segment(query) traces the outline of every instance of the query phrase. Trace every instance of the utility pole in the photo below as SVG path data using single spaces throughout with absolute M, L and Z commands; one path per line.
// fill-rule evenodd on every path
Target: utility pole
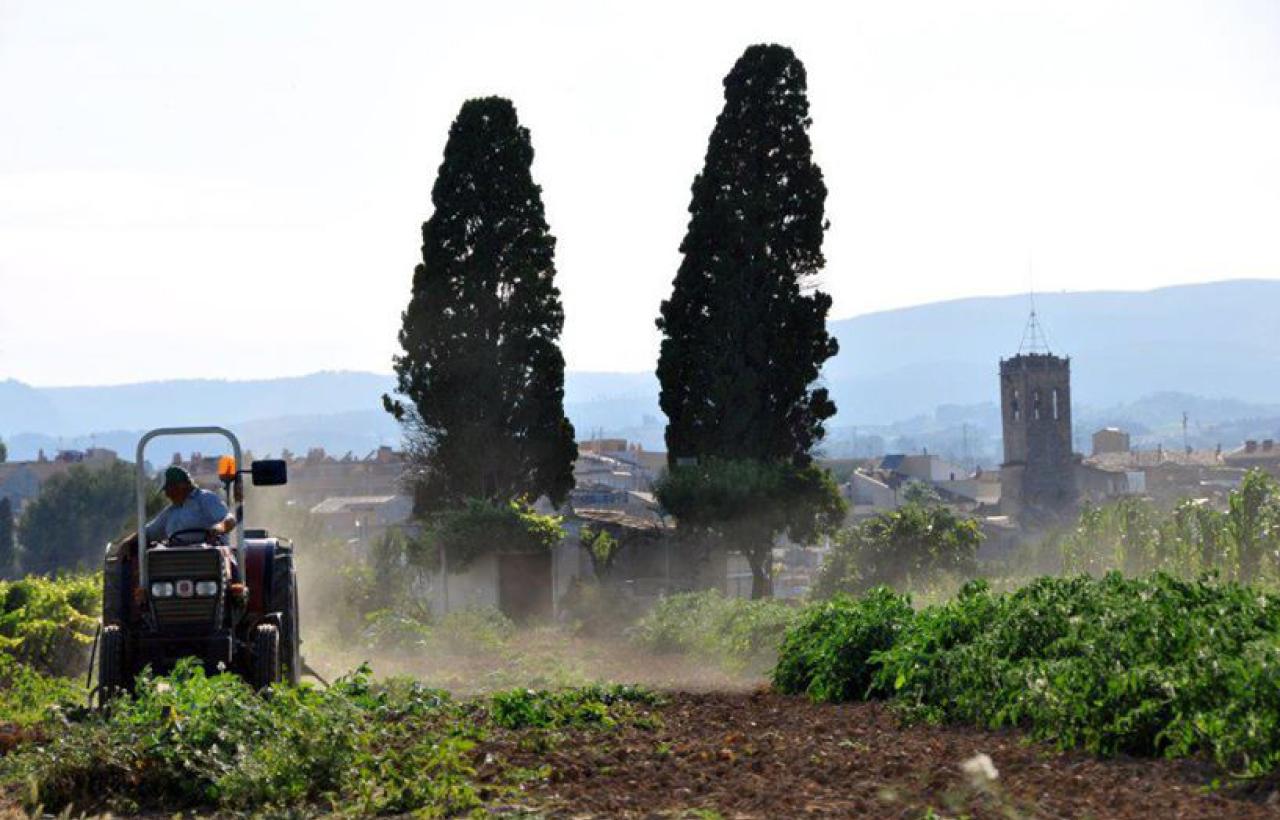
M 1192 449 L 1189 444 L 1188 433 L 1188 413 L 1184 410 L 1182 414 L 1182 427 L 1184 450 L 1188 456 L 1192 453 Z

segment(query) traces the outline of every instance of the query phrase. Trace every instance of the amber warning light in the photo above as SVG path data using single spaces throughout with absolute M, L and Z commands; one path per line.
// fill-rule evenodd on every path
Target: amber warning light
M 230 456 L 221 456 L 218 462 L 218 475 L 221 480 L 225 482 L 229 482 L 235 480 L 237 473 L 237 465 L 234 457 Z

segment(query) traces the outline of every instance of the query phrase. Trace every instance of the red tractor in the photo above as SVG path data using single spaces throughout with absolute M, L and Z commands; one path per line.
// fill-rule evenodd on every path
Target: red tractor
M 279 683 L 297 684 L 301 671 L 298 595 L 292 543 L 285 538 L 269 537 L 265 530 L 245 530 L 243 475 L 249 474 L 255 486 L 284 485 L 287 481 L 286 462 L 278 460 L 254 461 L 249 470 L 240 470 L 242 451 L 236 436 L 219 426 L 152 429 L 141 438 L 136 451 L 138 547 L 127 549 L 108 547 L 104 569 L 102 630 L 98 647 L 98 685 L 102 700 L 131 689 L 135 676 L 145 668 L 164 674 L 181 658 L 196 657 L 209 672 L 230 671 L 243 677 L 257 690 Z M 228 509 L 234 510 L 236 526 L 229 534 L 230 546 L 209 543 L 205 531 L 178 532 L 161 541 L 146 543 L 146 500 L 152 493 L 144 467 L 144 447 L 158 436 L 221 435 L 229 441 L 233 455 L 220 459 L 218 472 Z

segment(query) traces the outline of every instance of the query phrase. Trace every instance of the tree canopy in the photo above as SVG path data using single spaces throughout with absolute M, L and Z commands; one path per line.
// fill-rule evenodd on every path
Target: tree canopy
M 399 395 L 406 401 L 384 397 L 386 408 L 407 424 L 419 468 L 418 511 L 458 505 L 469 497 L 498 501 L 545 495 L 559 505 L 573 486 L 574 430 L 563 411 L 563 358 L 558 345 L 564 316 L 555 282 L 554 239 L 545 219 L 540 187 L 534 183 L 530 169 L 534 154 L 528 129 L 520 125 L 512 102 L 497 96 L 465 101 L 451 129 L 431 196 L 434 211 L 423 227 L 423 260 L 414 271 L 411 300 L 403 315 L 399 340 L 404 352 L 394 360 Z
M 23 549 L 24 569 L 32 574 L 62 570 L 99 568 L 107 542 L 122 535 L 129 526 L 134 512 L 135 487 L 133 465 L 120 461 L 101 467 L 72 466 L 67 472 L 55 475 L 43 484 L 39 495 L 25 507 L 18 526 L 19 540 Z
M 977 550 L 984 536 L 976 519 L 958 517 L 948 508 L 939 504 L 909 502 L 896 510 L 881 514 L 840 532 L 817 577 L 812 594 L 822 599 L 838 592 L 861 594 L 877 586 L 889 586 L 903 592 L 909 587 L 931 584 L 948 573 L 967 579 L 975 572 Z
M 821 171 L 814 161 L 808 131 L 811 124 L 804 66 L 788 47 L 758 44 L 747 49 L 724 80 L 725 103 L 709 139 L 703 170 L 693 181 L 689 227 L 680 248 L 683 258 L 657 324 L 663 335 L 657 373 L 661 385 L 660 404 L 668 419 L 666 441 L 670 460 L 711 456 L 808 463 L 811 449 L 824 435 L 823 422 L 836 412 L 825 388 L 812 388 L 823 363 L 838 351 L 824 324 L 832 299 L 812 286 L 825 261 L 822 252 L 826 190 Z

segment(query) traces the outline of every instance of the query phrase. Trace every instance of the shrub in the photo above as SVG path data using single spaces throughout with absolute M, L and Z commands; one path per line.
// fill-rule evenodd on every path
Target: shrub
M 100 612 L 101 590 L 101 574 L 52 577 L 32 576 L 12 582 L 0 581 L 0 650 L 41 672 L 57 675 L 77 675 L 83 673 Z
M 1208 577 L 1191 582 L 1160 573 L 1134 580 L 1112 572 L 1102 578 L 1041 578 L 1012 593 L 994 594 L 984 582 L 970 582 L 953 601 L 911 613 L 905 600 L 882 589 L 859 601 L 840 598 L 810 607 L 785 640 L 773 678 L 781 690 L 806 693 L 818 700 L 850 700 L 891 695 L 908 718 L 964 722 L 993 727 L 1020 726 L 1063 747 L 1081 746 L 1094 753 L 1184 756 L 1206 753 L 1237 773 L 1254 775 L 1272 771 L 1280 765 L 1280 596 Z
M 901 631 L 913 616 L 909 599 L 886 588 L 876 588 L 859 600 L 842 595 L 807 607 L 786 635 L 779 650 L 779 660 L 773 671 L 773 684 L 784 693 L 803 693 L 818 701 L 841 701 L 883 696 L 892 692 L 873 687 L 873 676 L 879 665 L 873 660 L 877 653 L 892 647 Z
M 86 695 L 81 681 L 43 674 L 5 654 L 0 653 L 0 722 L 29 726 L 47 717 L 51 709 L 62 711 L 72 710 L 83 707 L 86 702 Z
M 839 533 L 815 580 L 813 595 L 818 599 L 840 593 L 857 594 L 877 586 L 890 586 L 901 589 L 923 587 L 948 574 L 970 577 L 976 569 L 976 555 L 983 536 L 977 520 L 957 517 L 948 507 L 911 500 L 897 510 L 879 515 Z
M 750 600 L 724 597 L 717 589 L 698 592 L 677 594 L 663 599 L 631 629 L 632 639 L 645 649 L 655 652 L 680 652 L 710 659 L 735 672 L 755 672 L 767 670 L 776 656 L 777 648 L 787 628 L 794 620 L 799 611 L 783 602 L 772 599 Z

